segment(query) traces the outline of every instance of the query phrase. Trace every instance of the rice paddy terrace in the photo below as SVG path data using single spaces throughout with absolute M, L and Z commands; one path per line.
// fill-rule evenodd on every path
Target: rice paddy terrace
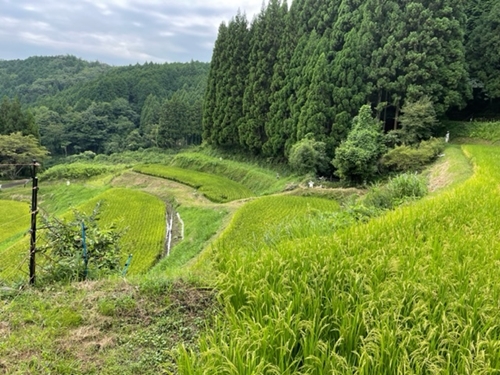
M 259 197 L 262 193 L 280 192 L 290 180 L 277 181 L 275 174 L 262 171 L 243 172 L 228 162 L 198 156 L 192 170 L 186 169 L 189 163 L 181 157 L 167 167 L 152 165 L 135 166 L 136 171 L 173 179 L 178 182 L 126 172 L 91 186 L 54 187 L 52 193 L 45 196 L 45 206 L 64 213 L 58 196 L 83 209 L 90 209 L 98 199 L 107 202 L 102 219 L 128 228 L 129 237 L 124 236 L 124 257 L 131 252 L 138 261 L 131 273 L 149 282 L 166 278 L 186 278 L 219 291 L 222 303 L 217 317 L 195 346 L 181 347 L 173 368 L 182 374 L 421 374 L 494 373 L 500 371 L 500 280 L 497 276 L 500 260 L 500 181 L 500 148 L 486 145 L 466 145 L 449 152 L 455 157 L 466 155 L 475 168 L 472 176 L 416 202 L 404 205 L 368 221 L 350 225 L 335 225 L 336 214 L 343 209 L 336 201 L 321 198 L 278 194 Z M 0 256 L 15 250 L 29 223 L 29 209 L 26 203 L 2 200 L 0 207 Z M 176 245 L 171 257 L 156 261 L 165 237 L 165 198 L 174 191 L 182 203 L 177 209 L 186 224 L 185 238 Z M 85 373 L 83 363 L 73 353 L 65 353 L 65 361 L 71 362 L 72 373 Z M 159 354 L 147 371 L 160 371 L 164 357 Z M 45 349 L 29 347 L 33 353 L 58 350 L 56 344 Z M 64 188 L 80 190 L 80 198 L 64 192 Z M 12 268 L 0 269 L 0 276 L 11 276 Z M 13 353 L 8 347 L 0 348 L 0 353 Z M 239 187 L 221 179 L 223 174 Z M 99 358 L 107 356 L 104 352 L 92 354 Z M 20 221 L 2 220 L 6 215 Z
M 241 241 L 250 239 L 252 234 L 239 225 L 237 215 L 214 250 L 215 266 L 221 274 L 219 286 L 225 302 L 224 319 L 201 341 L 201 354 L 185 352 L 181 363 L 183 373 L 195 374 L 210 373 L 241 374 L 271 373 L 280 374 L 390 374 L 403 373 L 422 374 L 495 373 L 500 370 L 500 279 L 498 273 L 500 258 L 500 183 L 499 148 L 490 146 L 464 146 L 463 150 L 474 163 L 474 175 L 460 186 L 388 213 L 365 224 L 353 226 L 328 235 L 322 234 L 268 243 L 262 241 L 255 247 Z M 264 218 L 262 227 L 268 227 Z

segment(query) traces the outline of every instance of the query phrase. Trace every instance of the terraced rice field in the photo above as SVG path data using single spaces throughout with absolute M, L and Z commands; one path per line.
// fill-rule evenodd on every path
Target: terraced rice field
M 0 281 L 6 279 L 11 279 L 18 275 L 29 254 L 29 237 L 27 234 L 30 228 L 30 206 L 26 203 L 4 200 L 0 200 Z
M 367 223 L 350 227 L 331 234 L 312 235 L 292 241 L 286 238 L 268 244 L 260 239 L 273 224 L 274 216 L 241 211 L 214 250 L 215 263 L 220 275 L 219 285 L 225 305 L 224 315 L 200 343 L 200 353 L 184 352 L 180 364 L 182 374 L 416 374 L 491 374 L 500 372 L 500 181 L 500 148 L 485 146 L 463 146 L 476 166 L 474 175 L 462 185 L 409 206 L 405 206 Z M 255 242 L 251 244 L 252 233 L 257 233 Z
M 120 243 L 122 254 L 122 264 L 124 264 L 129 254 L 134 256 L 127 274 L 136 274 L 143 273 L 150 269 L 163 251 L 166 227 L 166 206 L 164 202 L 155 196 L 139 191 L 128 189 L 109 189 L 78 208 L 85 212 L 90 212 L 95 206 L 97 202 L 102 201 L 100 221 L 105 227 L 115 223 L 117 231 L 124 231 Z
M 214 202 L 222 203 L 250 197 L 255 194 L 244 186 L 227 178 L 222 177 L 206 173 L 185 169 L 160 165 L 143 165 L 134 167 L 134 171 L 145 174 L 168 179 L 182 183 L 195 188 L 207 198 Z

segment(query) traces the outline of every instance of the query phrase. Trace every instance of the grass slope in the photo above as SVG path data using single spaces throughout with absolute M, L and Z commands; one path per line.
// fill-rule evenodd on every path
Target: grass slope
M 465 146 L 465 152 L 471 156 L 475 165 L 475 174 L 463 184 L 433 197 L 396 210 L 363 225 L 354 226 L 330 235 L 313 235 L 298 241 L 281 241 L 272 245 L 246 246 L 243 238 L 236 243 L 229 242 L 217 248 L 215 264 L 221 272 L 220 287 L 226 302 L 225 317 L 200 343 L 201 353 L 186 353 L 181 359 L 181 372 L 185 374 L 219 373 L 234 374 L 274 373 L 285 374 L 394 374 L 399 373 L 426 374 L 431 373 L 448 374 L 467 373 L 488 374 L 500 371 L 500 280 L 497 276 L 500 259 L 500 194 L 498 188 L 500 179 L 499 148 L 480 146 Z
M 250 197 L 254 195 L 254 193 L 242 185 L 231 180 L 230 179 L 201 172 L 174 167 L 159 165 L 142 165 L 134 167 L 134 171 L 150 175 L 169 179 L 183 183 L 196 189 L 208 198 L 214 202 L 227 202 L 239 199 Z

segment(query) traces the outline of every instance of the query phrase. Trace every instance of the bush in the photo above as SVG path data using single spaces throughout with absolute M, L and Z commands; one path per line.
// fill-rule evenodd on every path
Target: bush
M 119 168 L 113 166 L 109 166 L 96 164 L 80 163 L 74 163 L 72 164 L 62 164 L 54 166 L 49 169 L 41 174 L 40 177 L 41 180 L 72 179 L 84 179 L 115 171 Z
M 427 97 L 423 97 L 416 101 L 407 101 L 402 109 L 402 114 L 400 120 L 402 124 L 401 133 L 402 131 L 404 143 L 411 144 L 417 144 L 422 140 L 431 138 L 431 129 L 437 124 L 436 113 L 431 100 Z
M 39 252 L 46 255 L 48 261 L 45 265 L 42 279 L 46 281 L 76 281 L 85 279 L 89 276 L 98 277 L 111 272 L 117 272 L 119 264 L 120 249 L 118 243 L 122 234 L 111 227 L 101 229 L 98 225 L 100 204 L 98 203 L 90 216 L 74 211 L 74 219 L 66 222 L 53 217 L 42 216 L 44 240 L 46 244 L 38 247 Z M 88 269 L 84 266 L 83 243 L 82 222 L 85 227 Z
M 418 147 L 413 147 L 404 145 L 393 148 L 383 156 L 380 162 L 381 165 L 391 171 L 401 172 L 408 171 L 419 171 L 426 165 L 433 161 L 444 149 L 444 142 L 440 139 L 433 138 L 427 141 L 422 141 Z
M 372 117 L 370 105 L 365 105 L 360 108 L 359 114 L 353 121 L 353 127 L 347 138 L 335 151 L 335 157 L 332 163 L 337 169 L 336 174 L 343 180 L 359 183 L 372 180 L 378 171 L 377 165 L 380 157 L 383 153 L 385 149 L 384 139 L 380 122 L 379 122 Z
M 292 146 L 289 158 L 289 163 L 293 170 L 301 174 L 313 173 L 314 174 L 325 174 L 328 170 L 328 160 L 326 154 L 326 146 L 324 142 L 315 141 L 307 136 L 306 137 Z
M 421 198 L 427 194 L 427 187 L 425 182 L 422 178 L 415 174 L 405 173 L 392 178 L 391 178 L 385 186 L 373 186 L 367 194 L 361 199 L 364 206 L 380 209 L 391 209 L 405 202 Z

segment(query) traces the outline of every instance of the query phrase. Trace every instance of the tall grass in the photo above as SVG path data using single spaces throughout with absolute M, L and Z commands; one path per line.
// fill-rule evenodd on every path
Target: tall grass
M 181 374 L 223 373 L 228 374 L 327 374 L 492 374 L 500 371 L 500 279 L 497 274 L 500 263 L 500 193 L 498 188 L 500 178 L 499 149 L 485 146 L 466 146 L 466 152 L 472 155 L 476 165 L 475 175 L 462 185 L 434 197 L 398 209 L 365 224 L 350 227 L 327 236 L 315 234 L 300 240 L 278 242 L 268 246 L 264 243 L 255 248 L 227 242 L 218 247 L 214 254 L 220 277 L 219 285 L 225 305 L 225 315 L 201 342 L 201 354 L 184 351 L 180 359 Z
M 464 138 L 475 139 L 481 141 L 488 141 L 496 143 L 496 142 L 500 141 L 500 121 L 485 122 L 473 121 L 469 122 L 447 121 L 441 126 L 450 131 L 450 135 L 452 140 L 459 138 Z

